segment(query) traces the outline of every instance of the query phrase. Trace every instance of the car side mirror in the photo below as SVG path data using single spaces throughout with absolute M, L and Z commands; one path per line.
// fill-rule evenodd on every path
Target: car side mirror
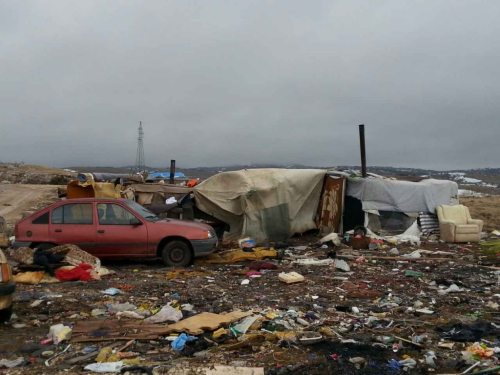
M 130 219 L 130 225 L 132 225 L 136 226 L 144 224 L 137 218 L 135 217 Z

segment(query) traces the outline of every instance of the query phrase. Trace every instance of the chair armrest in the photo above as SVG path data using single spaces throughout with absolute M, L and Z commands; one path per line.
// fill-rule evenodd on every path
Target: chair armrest
M 468 222 L 468 224 L 474 224 L 480 226 L 484 225 L 483 224 L 483 221 L 478 219 L 469 219 Z
M 446 242 L 455 242 L 455 235 L 456 225 L 454 221 L 446 220 L 439 220 L 440 234 L 441 239 L 445 241 Z
M 482 231 L 483 223 L 483 221 L 478 219 L 469 219 L 468 222 L 468 224 L 471 224 L 478 225 L 480 233 Z
M 439 220 L 439 224 L 456 226 L 456 225 L 455 221 L 447 220 Z

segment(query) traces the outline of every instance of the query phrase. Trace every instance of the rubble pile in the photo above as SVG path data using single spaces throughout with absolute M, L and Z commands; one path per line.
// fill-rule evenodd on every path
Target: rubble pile
M 36 166 L 26 165 L 22 163 L 0 163 L 0 183 L 5 184 L 29 184 L 64 185 L 71 181 L 75 176 L 76 174 L 68 171 Z
M 90 256 L 81 260 L 83 252 L 72 246 L 54 250 L 66 254 L 70 268 L 88 264 L 98 274 L 83 281 L 60 281 L 50 284 L 40 284 L 43 278 L 30 284 L 19 284 L 15 297 L 15 314 L 0 332 L 1 366 L 17 373 L 116 373 L 189 374 L 193 368 L 200 374 L 288 374 L 363 373 L 370 374 L 407 373 L 411 374 L 496 373 L 500 368 L 500 271 L 498 254 L 488 244 L 499 239 L 495 235 L 478 244 L 448 244 L 434 238 L 368 238 L 367 249 L 355 249 L 347 244 L 359 236 L 353 233 L 344 237 L 333 234 L 321 241 L 317 236 L 303 236 L 284 243 L 260 244 L 255 249 L 239 248 L 237 243 L 224 243 L 219 252 L 196 261 L 193 266 L 182 269 L 165 268 L 159 261 L 107 261 L 104 267 Z M 16 269 L 19 275 L 26 273 L 30 257 L 26 251 L 10 255 L 19 262 Z

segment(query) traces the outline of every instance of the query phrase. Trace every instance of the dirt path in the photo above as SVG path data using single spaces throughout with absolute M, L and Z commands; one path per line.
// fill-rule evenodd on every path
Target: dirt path
M 57 186 L 51 185 L 32 185 L 10 184 L 0 184 L 0 216 L 3 216 L 8 223 L 12 223 L 21 218 L 23 212 L 31 210 L 40 203 L 47 200 L 55 200 L 57 197 Z

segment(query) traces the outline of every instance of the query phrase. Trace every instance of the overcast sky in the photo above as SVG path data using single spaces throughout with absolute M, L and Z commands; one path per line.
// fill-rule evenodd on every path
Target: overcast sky
M 146 165 L 166 167 L 173 158 L 183 167 L 262 163 L 294 163 L 317 166 L 359 165 L 358 124 L 366 124 L 368 164 L 433 168 L 500 167 L 500 0 L 420 1 L 383 0 L 349 1 L 282 0 L 138 1 L 26 1 L 0 1 L 0 161 L 17 161 L 61 167 L 77 165 L 118 166 L 135 164 L 138 121 L 143 121 Z

